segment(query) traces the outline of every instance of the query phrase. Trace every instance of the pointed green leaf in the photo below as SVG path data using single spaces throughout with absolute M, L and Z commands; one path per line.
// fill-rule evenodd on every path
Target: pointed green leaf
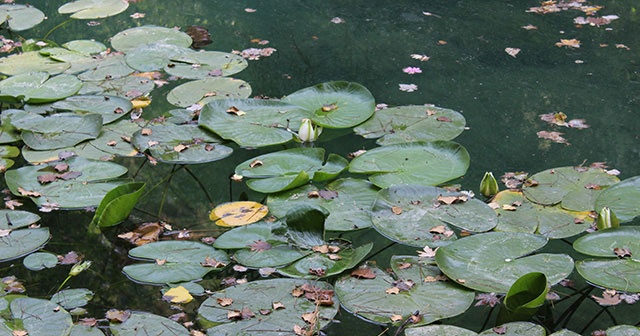
M 96 225 L 101 228 L 113 226 L 118 224 L 125 220 L 133 209 L 145 188 L 145 183 L 139 182 L 134 182 L 120 185 L 109 191 L 102 200 L 95 213 L 91 225 Z

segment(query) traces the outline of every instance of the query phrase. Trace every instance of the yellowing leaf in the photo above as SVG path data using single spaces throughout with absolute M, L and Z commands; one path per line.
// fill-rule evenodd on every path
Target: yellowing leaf
M 578 48 L 580 47 L 580 41 L 576 39 L 561 39 L 560 42 L 555 43 L 555 45 L 559 47 Z
M 232 202 L 219 205 L 210 212 L 209 217 L 216 225 L 224 227 L 233 227 L 247 225 L 258 221 L 267 215 L 268 211 L 267 206 L 256 202 L 248 201 L 242 201 L 240 202 Z
M 187 303 L 193 300 L 192 296 L 187 289 L 182 286 L 178 286 L 170 289 L 163 295 L 163 299 L 172 303 Z
M 132 100 L 131 102 L 133 106 L 133 109 L 145 108 L 151 104 L 151 100 L 149 97 L 141 96 Z

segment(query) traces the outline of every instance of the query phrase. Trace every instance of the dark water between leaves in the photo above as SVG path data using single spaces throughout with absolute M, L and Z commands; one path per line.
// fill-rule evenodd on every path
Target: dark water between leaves
M 545 15 L 525 12 L 530 7 L 540 5 L 535 1 L 240 1 L 217 1 L 138 0 L 119 16 L 98 20 L 101 25 L 91 26 L 80 20 L 68 22 L 47 37 L 60 43 L 89 37 L 107 43 L 109 37 L 126 28 L 149 24 L 170 27 L 202 26 L 209 30 L 214 41 L 204 49 L 228 51 L 261 46 L 251 40 L 269 40 L 268 46 L 278 50 L 272 55 L 250 63 L 249 67 L 235 76 L 252 84 L 253 95 L 279 97 L 314 84 L 334 80 L 356 81 L 369 89 L 378 102 L 390 105 L 431 104 L 463 112 L 469 128 L 455 140 L 465 146 L 471 155 L 471 167 L 461 182 L 463 189 L 476 189 L 485 170 L 498 175 L 511 171 L 538 172 L 550 168 L 602 161 L 621 171 L 620 179 L 640 175 L 640 124 L 637 114 L 640 110 L 640 14 L 638 1 L 602 1 L 600 15 L 616 15 L 620 17 L 607 25 L 577 27 L 572 20 L 585 14 L 574 9 Z M 89 272 L 71 280 L 68 286 L 89 288 L 97 294 L 89 310 L 99 318 L 109 308 L 146 310 L 165 316 L 175 312 L 160 299 L 159 288 L 132 283 L 120 271 L 128 262 L 128 245 L 115 236 L 142 221 L 164 220 L 177 229 L 190 229 L 193 235 L 218 235 L 207 215 L 213 204 L 247 197 L 258 202 L 264 197 L 240 184 L 229 184 L 229 177 L 237 164 L 266 151 L 237 150 L 233 156 L 214 163 L 188 167 L 202 185 L 182 170 L 162 184 L 175 168 L 169 165 L 141 166 L 142 159 L 121 160 L 139 180 L 159 187 L 142 201 L 128 223 L 107 231 L 104 238 L 85 237 L 92 213 L 66 212 L 43 214 L 42 224 L 51 228 L 53 239 L 45 249 L 61 255 L 73 249 L 94 262 Z M 566 327 L 581 333 L 618 324 L 637 324 L 638 304 L 613 307 L 582 331 L 601 308 L 587 299 L 567 320 Z M 66 268 L 27 273 L 19 260 L 2 268 L 3 275 L 15 274 L 25 281 L 29 296 L 48 297 L 66 277 Z M 374 147 L 374 143 L 351 134 L 327 132 L 319 146 L 343 156 L 358 149 Z M 341 311 L 327 332 L 332 335 L 377 335 L 382 329 Z M 66 19 L 56 13 L 59 2 L 36 0 L 29 2 L 50 16 L 43 24 L 21 34 L 26 37 L 41 37 Z M 480 331 L 490 308 L 481 306 L 444 322 Z M 540 114 L 563 111 L 570 119 L 584 119 L 590 128 L 576 129 L 552 126 L 539 119 Z M 172 83 L 154 92 L 152 104 L 142 116 L 150 119 L 172 109 L 163 96 L 176 84 Z M 374 257 L 383 268 L 392 254 L 415 254 L 415 249 L 394 245 Z M 347 237 L 362 242 L 374 239 L 376 252 L 390 243 L 372 231 Z M 538 138 L 537 131 L 563 131 L 567 145 Z M 569 244 L 553 241 L 547 250 L 574 253 Z M 579 48 L 557 47 L 557 41 L 574 38 L 582 41 Z M 218 289 L 221 280 L 216 275 L 201 282 L 205 288 Z M 417 90 L 410 92 L 400 91 L 400 84 L 416 84 Z M 409 74 L 402 71 L 407 67 L 420 67 L 421 73 Z M 505 48 L 521 49 L 514 57 L 505 52 Z M 412 53 L 430 57 L 425 62 L 411 57 Z M 134 19 L 128 15 L 144 12 L 144 18 Z M 571 303 L 564 302 L 558 311 L 564 311 Z M 186 309 L 196 309 L 199 303 L 191 303 Z M 522 28 L 531 24 L 538 29 Z

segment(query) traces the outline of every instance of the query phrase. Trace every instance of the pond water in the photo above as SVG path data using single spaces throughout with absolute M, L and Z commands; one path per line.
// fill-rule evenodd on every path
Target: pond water
M 551 168 L 603 162 L 621 172 L 619 179 L 640 175 L 640 124 L 637 114 L 640 109 L 640 65 L 637 51 L 640 46 L 640 1 L 609 1 L 589 3 L 604 6 L 596 15 L 616 15 L 620 18 L 599 26 L 573 24 L 575 18 L 586 14 L 574 9 L 544 14 L 526 12 L 531 7 L 541 5 L 536 1 L 418 1 L 402 0 L 302 1 L 134 0 L 123 14 L 95 21 L 100 25 L 88 25 L 86 20 L 70 20 L 56 12 L 60 2 L 34 0 L 29 3 L 45 12 L 49 19 L 19 35 L 26 38 L 41 38 L 51 31 L 47 38 L 59 43 L 90 38 L 108 44 L 110 37 L 125 29 L 143 25 L 185 28 L 194 24 L 210 31 L 213 42 L 203 49 L 225 51 L 270 47 L 277 49 L 271 56 L 249 61 L 249 67 L 234 76 L 251 84 L 252 96 L 281 97 L 311 85 L 336 80 L 357 82 L 369 89 L 377 102 L 391 106 L 431 104 L 463 113 L 468 129 L 454 140 L 467 148 L 472 160 L 466 175 L 456 182 L 478 194 L 478 184 L 486 170 L 499 176 L 506 172 L 526 171 L 532 174 Z M 257 155 L 300 145 L 293 142 L 281 147 L 251 150 L 234 147 L 234 155 L 217 162 L 180 167 L 167 164 L 150 165 L 141 158 L 117 159 L 137 181 L 147 181 L 149 194 L 142 198 L 126 223 L 104 231 L 104 236 L 86 235 L 93 213 L 72 211 L 42 213 L 42 225 L 50 228 L 53 238 L 44 249 L 58 255 L 75 250 L 93 263 L 90 269 L 66 283 L 70 288 L 88 288 L 97 294 L 88 307 L 89 315 L 101 318 L 109 308 L 142 310 L 165 316 L 177 312 L 161 299 L 158 287 L 136 284 L 122 274 L 122 267 L 132 262 L 126 255 L 131 246 L 115 236 L 142 222 L 164 220 L 176 230 L 187 229 L 193 237 L 216 236 L 223 232 L 209 221 L 208 213 L 216 204 L 243 199 L 261 202 L 266 196 L 248 189 L 244 183 L 232 183 L 229 179 L 237 165 Z M 639 304 L 611 307 L 604 313 L 588 296 L 582 304 L 576 298 L 558 303 L 557 313 L 576 310 L 554 327 L 565 327 L 582 334 L 620 324 L 638 324 Z M 3 275 L 15 275 L 25 282 L 28 296 L 49 298 L 69 272 L 63 267 L 29 273 L 18 260 L 1 264 Z M 349 152 L 376 147 L 375 140 L 366 140 L 349 132 L 326 130 L 314 145 L 345 157 Z M 390 255 L 415 254 L 415 248 L 394 245 L 371 229 L 343 235 L 357 244 L 374 241 L 373 259 L 386 268 Z M 331 335 L 377 335 L 385 329 L 341 311 L 326 332 Z M 443 321 L 479 332 L 494 325 L 485 323 L 490 307 L 471 308 L 466 314 Z M 183 81 L 172 81 L 152 92 L 153 103 L 144 109 L 143 118 L 152 119 L 174 108 L 165 100 L 169 91 Z M 588 129 L 555 127 L 539 119 L 541 114 L 563 112 L 571 119 L 585 119 Z M 222 277 L 243 276 L 230 271 L 221 274 L 211 272 L 201 284 L 207 289 L 218 290 Z M 568 143 L 557 143 L 537 137 L 538 131 L 560 131 Z M 577 254 L 568 243 L 558 240 L 544 248 L 549 251 Z M 579 39 L 580 47 L 555 46 L 563 39 Z M 413 93 L 400 90 L 400 84 L 415 84 L 417 88 Z M 193 313 L 202 299 L 186 305 L 185 311 Z M 409 74 L 402 70 L 408 67 L 420 67 L 421 73 Z M 506 48 L 520 49 L 514 57 L 506 53 Z M 586 283 L 574 274 L 579 289 Z M 428 56 L 428 60 L 412 58 L 412 54 Z M 130 17 L 135 13 L 145 13 L 143 18 Z M 22 208 L 38 211 L 31 203 Z

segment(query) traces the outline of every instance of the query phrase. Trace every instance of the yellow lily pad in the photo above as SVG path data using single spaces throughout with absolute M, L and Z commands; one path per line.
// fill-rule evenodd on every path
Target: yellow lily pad
M 216 225 L 224 227 L 231 227 L 242 226 L 257 222 L 268 214 L 268 209 L 266 205 L 251 201 L 240 201 L 238 202 L 233 202 L 221 204 L 212 210 L 209 215 L 210 219 L 215 222 Z
M 164 293 L 163 298 L 164 299 L 172 303 L 187 303 L 193 300 L 192 296 L 186 288 L 182 286 L 177 286 L 179 287 L 174 287 L 170 289 Z

